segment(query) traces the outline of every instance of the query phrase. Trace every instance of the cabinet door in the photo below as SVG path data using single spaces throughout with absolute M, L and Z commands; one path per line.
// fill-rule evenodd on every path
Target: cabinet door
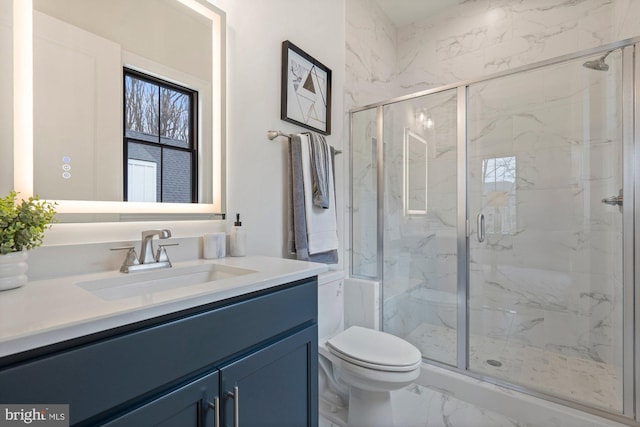
M 147 426 L 180 427 L 200 426 L 214 427 L 214 410 L 209 407 L 209 403 L 213 403 L 218 394 L 219 386 L 219 374 L 217 370 L 188 384 L 173 390 L 152 401 L 138 408 L 103 425 L 111 427 L 142 427 Z
M 221 397 L 224 401 L 224 425 L 230 427 L 236 426 L 247 427 L 318 427 L 317 362 L 318 358 L 317 339 L 317 326 L 314 325 L 264 348 L 221 369 Z M 238 407 L 238 420 L 234 416 L 234 405 Z M 227 393 L 234 393 L 235 386 L 236 394 L 231 398 Z

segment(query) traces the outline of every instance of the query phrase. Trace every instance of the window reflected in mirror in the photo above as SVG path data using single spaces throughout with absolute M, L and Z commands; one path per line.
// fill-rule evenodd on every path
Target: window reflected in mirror
M 486 233 L 491 234 L 511 234 L 515 232 L 516 228 L 516 156 L 508 156 L 485 159 L 482 162 L 483 202 L 483 210 L 486 220 Z
M 192 90 L 174 85 L 167 81 L 125 69 L 124 74 L 124 150 L 127 163 L 124 168 L 124 201 L 186 203 L 197 202 L 197 146 L 195 126 L 197 92 Z

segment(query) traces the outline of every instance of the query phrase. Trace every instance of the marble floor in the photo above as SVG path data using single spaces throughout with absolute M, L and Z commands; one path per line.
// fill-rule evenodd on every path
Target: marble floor
M 392 403 L 394 410 L 394 420 L 397 427 L 544 427 L 523 423 L 506 417 L 500 414 L 463 401 L 441 392 L 414 384 L 403 389 L 392 393 Z M 346 412 L 341 409 L 330 408 L 321 401 L 320 427 L 346 427 Z
M 620 367 L 565 355 L 518 343 L 481 336 L 472 335 L 470 339 L 469 366 L 474 372 L 504 379 L 509 382 L 545 392 L 590 405 L 617 411 L 621 409 L 622 399 L 622 373 Z M 422 323 L 404 338 L 420 349 L 424 357 L 438 361 L 449 360 L 456 350 L 456 331 L 450 328 Z M 494 366 L 490 363 L 498 364 L 493 361 L 499 362 L 499 366 Z

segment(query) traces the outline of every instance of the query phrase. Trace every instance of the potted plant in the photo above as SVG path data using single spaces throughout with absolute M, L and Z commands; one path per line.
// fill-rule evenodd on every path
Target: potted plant
M 28 250 L 42 245 L 45 230 L 51 227 L 55 214 L 54 204 L 39 200 L 38 196 L 32 197 L 18 201 L 16 192 L 12 191 L 5 197 L 0 199 L 0 291 L 20 287 L 27 283 L 27 278 L 26 274 L 27 268 Z

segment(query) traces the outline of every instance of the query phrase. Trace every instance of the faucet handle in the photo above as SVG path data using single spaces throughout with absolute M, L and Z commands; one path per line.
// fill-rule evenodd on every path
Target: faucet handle
M 112 251 L 119 250 L 128 250 L 126 257 L 120 269 L 121 272 L 126 273 L 128 272 L 128 268 L 135 265 L 139 265 L 140 263 L 136 254 L 134 246 L 123 246 L 121 247 L 111 248 Z
M 132 261 L 131 265 L 139 264 L 139 261 L 136 254 L 134 246 L 124 246 L 120 247 L 110 248 L 111 251 L 126 250 L 128 250 L 127 255 L 127 259 L 124 261 L 127 262 L 132 255 L 135 261 L 135 262 Z
M 169 263 L 170 266 L 171 264 L 168 255 L 165 248 L 167 246 L 175 246 L 180 245 L 177 243 L 167 243 L 169 244 L 164 244 L 158 245 L 158 248 L 156 254 L 156 262 L 165 262 Z
M 172 243 L 165 243 L 157 245 L 160 247 L 173 246 L 177 246 L 180 244 L 179 243 L 174 243 L 176 242 Z

